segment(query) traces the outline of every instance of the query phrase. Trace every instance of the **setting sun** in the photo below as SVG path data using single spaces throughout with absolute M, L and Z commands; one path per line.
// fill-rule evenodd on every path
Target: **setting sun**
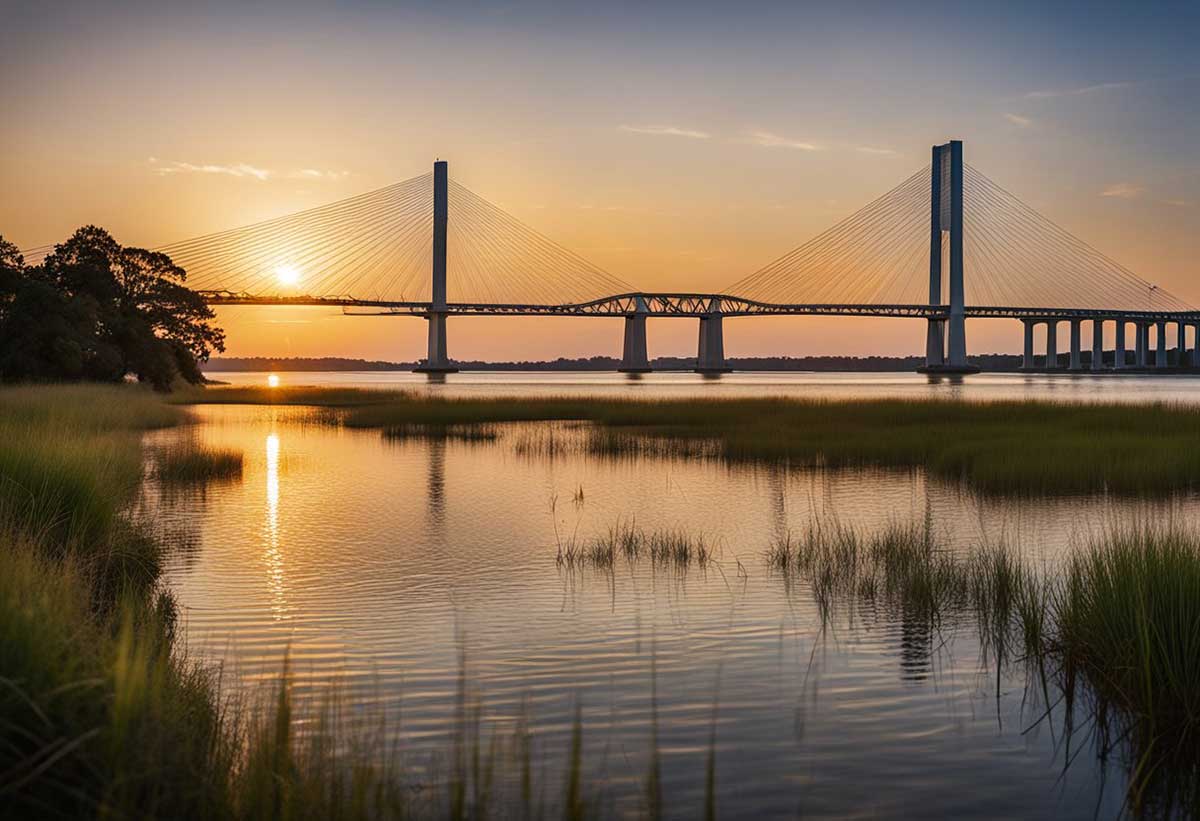
M 276 374 L 272 373 L 268 375 L 267 380 L 268 387 L 273 388 L 278 387 L 280 383 L 280 377 Z
M 300 272 L 296 267 L 289 265 L 280 265 L 275 270 L 276 278 L 281 285 L 288 286 L 293 286 L 299 283 L 300 279 Z

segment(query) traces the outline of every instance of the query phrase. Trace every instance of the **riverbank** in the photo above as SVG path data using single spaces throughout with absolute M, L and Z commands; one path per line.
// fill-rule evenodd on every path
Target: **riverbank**
M 0 672 L 8 686 L 0 694 L 0 715 L 15 742 L 0 752 L 0 815 L 260 818 L 455 817 L 559 813 L 572 817 L 602 816 L 605 808 L 579 757 L 583 730 L 577 717 L 561 775 L 543 778 L 526 715 L 499 730 L 486 729 L 464 673 L 459 707 L 441 770 L 407 769 L 376 715 L 365 729 L 345 722 L 350 706 L 333 699 L 315 716 L 298 714 L 286 679 L 272 687 L 270 705 L 230 704 L 211 668 L 198 666 L 175 640 L 174 600 L 160 584 L 159 568 L 169 545 L 149 537 L 128 512 L 146 470 L 164 469 L 142 446 L 142 432 L 192 422 L 178 402 L 197 402 L 195 394 L 164 398 L 136 388 L 57 387 L 0 389 Z M 959 627 L 978 630 L 991 667 L 1030 665 L 1027 685 L 1041 691 L 1048 712 L 1064 700 L 1079 705 L 1105 739 L 1096 752 L 1128 758 L 1130 811 L 1190 811 L 1197 807 L 1196 602 L 1200 600 L 1200 539 L 1189 529 L 1128 520 L 1080 548 L 1077 558 L 1053 576 L 1027 562 L 1016 545 L 976 544 L 968 557 L 956 559 L 930 528 L 855 533 L 816 520 L 811 531 L 768 548 L 779 584 L 815 597 L 824 627 L 842 611 L 854 619 L 902 614 L 913 630 L 950 636 Z M 740 428 L 764 424 L 751 440 L 816 424 L 833 409 L 864 425 L 901 428 L 954 422 L 945 413 L 974 413 L 970 407 L 876 408 L 861 418 L 838 403 L 816 403 L 800 412 L 786 402 L 724 403 L 687 410 L 697 403 L 463 402 L 355 392 L 324 396 L 325 409 L 344 425 L 400 432 L 407 426 L 475 426 L 529 418 L 594 423 L 599 431 L 671 443 L 723 442 Z M 576 541 L 569 534 L 543 557 L 570 573 L 612 573 L 619 562 L 646 562 L 676 575 L 720 570 L 707 534 L 616 524 L 604 536 Z M 644 816 L 659 817 L 664 807 L 653 713 L 646 729 L 648 768 L 627 775 L 645 796 Z M 218 450 L 182 459 L 171 480 L 237 479 L 233 453 Z M 1129 417 L 1100 414 L 1075 421 L 1101 438 Z M 994 408 L 986 416 L 966 416 L 979 442 L 1005 420 Z M 285 391 L 272 393 L 272 404 L 319 404 L 320 395 Z M 213 390 L 216 402 L 246 402 L 254 396 Z M 1045 428 L 1047 416 L 1020 419 L 1023 431 Z M 694 777 L 714 784 L 720 775 L 709 752 L 709 770 Z M 712 745 L 717 745 L 718 690 L 713 696 Z M 709 790 L 703 808 L 718 809 Z

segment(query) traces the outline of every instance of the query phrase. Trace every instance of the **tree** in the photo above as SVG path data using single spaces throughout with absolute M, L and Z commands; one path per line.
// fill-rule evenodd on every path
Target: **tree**
M 129 373 L 163 391 L 179 379 L 195 384 L 203 380 L 199 367 L 214 351 L 224 351 L 224 332 L 214 324 L 215 315 L 198 294 L 185 286 L 186 273 L 165 254 L 119 245 L 105 230 L 92 226 L 81 228 L 36 266 L 27 266 L 14 246 L 0 238 L 0 380 L 84 380 L 121 381 Z

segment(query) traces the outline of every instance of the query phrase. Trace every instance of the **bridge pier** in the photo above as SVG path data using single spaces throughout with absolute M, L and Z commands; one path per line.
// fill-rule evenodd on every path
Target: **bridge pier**
M 1147 367 L 1147 352 L 1149 340 L 1149 326 L 1147 322 L 1143 321 L 1135 322 L 1136 345 L 1135 350 L 1135 363 L 1136 367 L 1141 368 Z
M 700 317 L 699 325 L 698 351 L 696 372 L 704 374 L 719 374 L 731 371 L 725 361 L 723 346 L 723 319 L 718 300 L 714 298 L 710 302 L 708 314 Z
M 1035 367 L 1034 360 L 1034 328 L 1037 323 L 1035 320 L 1027 319 L 1022 320 L 1024 328 L 1024 341 L 1022 365 L 1022 370 L 1031 370 Z
M 1081 321 L 1078 319 L 1072 319 L 1069 324 L 1070 330 L 1070 345 L 1069 370 L 1073 371 L 1077 371 L 1081 370 Z
M 1056 338 L 1057 326 L 1057 321 L 1053 319 L 1047 320 L 1046 354 L 1045 367 L 1049 370 L 1058 368 L 1057 340 Z
M 935 369 L 943 367 L 945 363 L 945 346 L 944 331 L 945 321 L 940 319 L 930 319 L 927 323 L 927 341 L 925 367 Z
M 1092 371 L 1100 371 L 1103 367 L 1103 325 L 1104 321 L 1098 318 L 1092 320 L 1092 357 L 1090 366 Z
M 647 356 L 646 319 L 647 309 L 643 297 L 637 296 L 635 302 L 635 312 L 625 316 L 623 350 L 622 360 L 618 371 L 622 373 L 646 373 L 652 370 Z
M 1115 326 L 1114 357 L 1114 361 L 1113 365 L 1114 369 L 1123 369 L 1127 366 L 1126 355 L 1125 332 L 1127 322 L 1122 318 L 1117 318 Z
M 1160 321 L 1156 323 L 1156 345 L 1155 368 L 1165 368 L 1168 364 L 1166 336 L 1166 322 Z
M 459 370 L 452 364 L 447 355 L 446 324 L 447 313 L 442 312 L 432 312 L 425 316 L 428 322 L 427 356 L 413 371 L 421 373 L 454 373 Z

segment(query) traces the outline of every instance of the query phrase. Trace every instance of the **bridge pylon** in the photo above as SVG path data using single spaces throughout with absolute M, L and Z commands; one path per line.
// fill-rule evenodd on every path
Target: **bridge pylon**
M 928 319 L 925 366 L 919 370 L 930 373 L 953 374 L 977 373 L 979 369 L 969 364 L 966 358 L 964 269 L 963 258 L 963 149 L 961 140 L 952 140 L 947 143 L 932 147 L 930 231 L 930 270 L 929 305 L 942 306 L 943 234 L 949 234 L 949 294 L 948 317 Z
M 446 281 L 447 271 L 448 185 L 448 161 L 435 161 L 433 178 L 434 188 L 433 208 L 434 212 L 432 254 L 432 289 L 430 311 L 424 316 L 428 322 L 427 356 L 413 371 L 425 373 L 452 373 L 458 370 L 448 358 L 446 339 L 447 297 Z

